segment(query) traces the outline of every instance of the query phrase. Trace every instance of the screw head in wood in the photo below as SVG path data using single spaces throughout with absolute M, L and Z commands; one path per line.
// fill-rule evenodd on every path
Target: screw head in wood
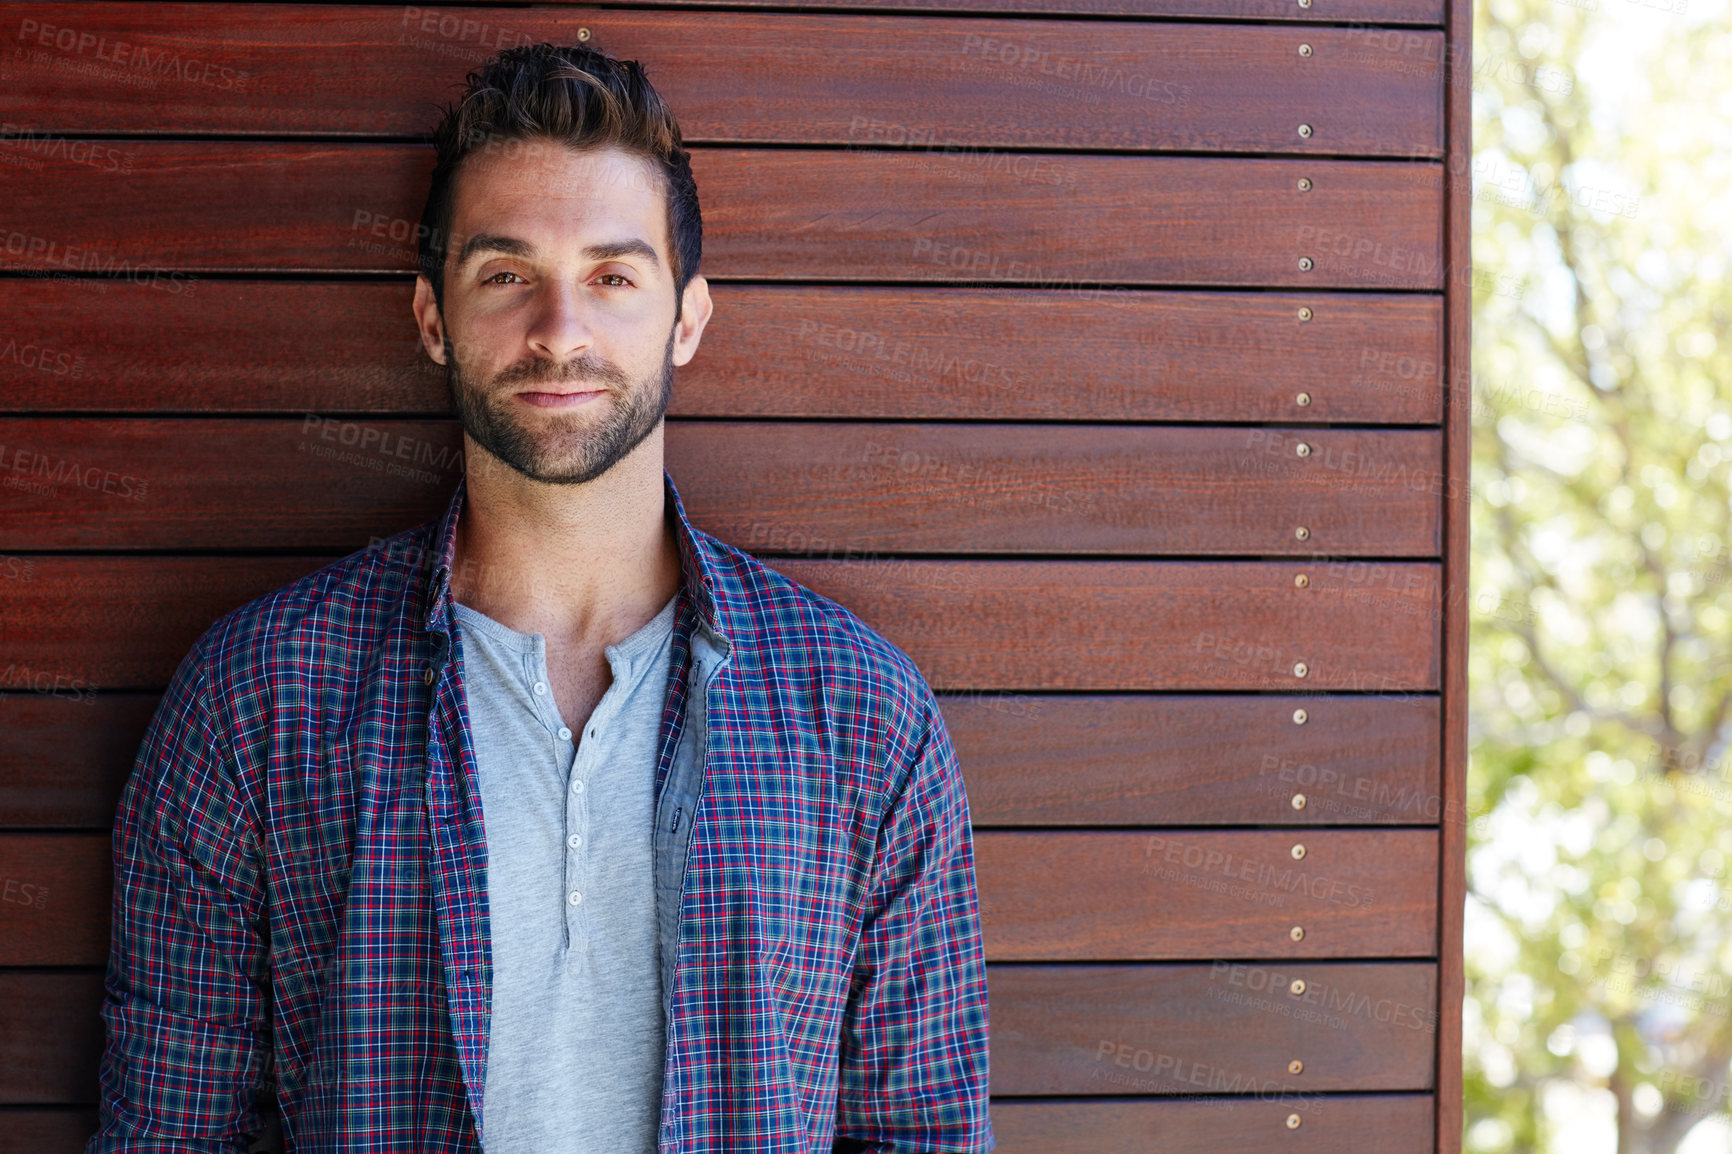
M 1291 994 L 1295 996 L 1299 996 L 1304 994 L 1307 988 L 1307 984 L 1304 979 L 1295 978 L 1290 984 L 1289 989 Z
M 1300 1127 L 1302 1121 L 1300 1115 L 1293 1113 L 1287 1116 L 1286 1123 L 1288 1129 L 1296 1129 Z
M 1296 662 L 1293 668 L 1293 672 L 1296 677 L 1303 678 L 1307 676 L 1309 671 L 1307 663 L 1303 662 Z
M 1302 860 L 1306 855 L 1307 851 L 1303 844 L 1295 844 L 1290 851 L 1291 855 L 1294 860 Z
M 1298 265 L 1301 271 L 1309 271 L 1315 266 L 1312 258 L 1305 256 L 1298 259 Z
M 1294 795 L 1291 801 L 1292 808 L 1295 810 L 1303 810 L 1307 803 L 1306 796 L 1302 793 Z
M 1308 457 L 1311 453 L 1311 448 L 1308 443 L 1301 442 L 1296 445 L 1296 454 L 1300 457 Z
M 1300 124 L 1298 127 L 1298 135 L 1302 138 L 1310 138 L 1313 133 L 1312 125 L 1306 124 Z
M 1303 725 L 1307 723 L 1308 719 L 1308 711 L 1302 708 L 1294 709 L 1292 717 L 1295 724 Z
M 1298 52 L 1301 57 L 1310 57 L 1312 54 L 1312 46 L 1307 43 L 1301 43 L 1298 48 Z
M 1304 1065 L 1301 1060 L 1296 1059 L 1291 1061 L 1288 1066 L 1288 1073 L 1295 1075 L 1303 1073 Z
M 1307 177 L 1303 177 L 1298 180 L 1298 191 L 1305 192 L 1312 190 L 1312 180 Z
M 1307 322 L 1311 320 L 1313 316 L 1313 310 L 1307 306 L 1302 306 L 1298 311 L 1298 319 L 1303 322 Z
M 1290 930 L 1289 935 L 1291 940 L 1297 942 L 1303 939 L 1305 932 L 1302 926 L 1295 926 Z
M 1301 588 L 1307 587 L 1309 583 L 1308 575 L 1302 573 L 1295 576 L 1294 581 L 1295 586 Z
M 1310 537 L 1310 532 L 1308 528 L 1304 526 L 1300 526 L 1295 529 L 1295 535 L 1298 540 L 1306 540 Z
M 1311 395 L 1307 392 L 1299 392 L 1295 398 L 1296 404 L 1302 407 L 1308 407 L 1311 403 Z
M 577 37 L 580 42 L 587 42 L 591 37 L 591 32 L 589 28 L 585 27 L 579 27 L 577 31 Z

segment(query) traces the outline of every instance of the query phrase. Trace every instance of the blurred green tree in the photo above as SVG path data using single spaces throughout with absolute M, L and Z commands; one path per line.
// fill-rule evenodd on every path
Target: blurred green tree
M 1473 198 L 1474 312 L 1470 813 L 1468 877 L 1465 1149 L 1475 1152 L 1663 1154 L 1732 1150 L 1728 1086 L 1732 1042 L 1732 778 L 1726 744 L 1732 712 L 1732 551 L 1726 463 L 1732 459 L 1732 303 L 1725 282 L 1732 203 L 1732 41 L 1724 14 L 1688 0 L 1478 0 L 1472 73 L 1475 140 Z

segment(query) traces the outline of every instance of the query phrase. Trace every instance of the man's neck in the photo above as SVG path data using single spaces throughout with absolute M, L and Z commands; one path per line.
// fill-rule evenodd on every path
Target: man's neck
M 451 577 L 452 598 L 520 632 L 545 634 L 551 643 L 600 647 L 625 639 L 649 621 L 676 592 L 682 575 L 676 535 L 666 515 L 661 436 L 654 433 L 606 473 L 581 485 L 549 485 L 528 480 L 469 441 L 465 498 L 459 519 Z

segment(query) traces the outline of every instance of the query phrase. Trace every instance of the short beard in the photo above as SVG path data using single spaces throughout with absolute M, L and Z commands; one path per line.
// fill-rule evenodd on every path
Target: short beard
M 633 383 L 618 367 L 588 352 L 558 369 L 544 358 L 507 368 L 492 378 L 492 389 L 484 390 L 471 386 L 458 365 L 448 330 L 444 339 L 446 379 L 454 407 L 466 432 L 478 445 L 528 479 L 551 484 L 582 484 L 601 476 L 637 447 L 662 421 L 670 402 L 674 377 L 673 350 L 676 328 L 670 328 L 660 372 Z M 583 433 L 567 427 L 577 422 L 594 420 L 590 413 L 550 414 L 558 428 L 540 442 L 526 426 L 511 419 L 515 385 L 556 383 L 600 384 L 607 389 L 607 411 L 599 426 Z

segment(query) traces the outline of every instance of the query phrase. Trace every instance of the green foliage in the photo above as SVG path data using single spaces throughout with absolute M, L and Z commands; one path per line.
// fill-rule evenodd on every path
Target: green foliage
M 1732 699 L 1732 544 L 1727 463 L 1732 460 L 1732 300 L 1725 281 L 1732 214 L 1732 41 L 1723 12 L 1687 11 L 1683 0 L 1479 0 L 1474 40 L 1474 321 L 1470 813 L 1468 901 L 1465 1149 L 1473 1153 L 1670 1154 L 1694 1128 L 1726 1125 L 1732 1053 L 1732 774 L 1726 750 Z M 1686 1150 L 1732 1150 L 1732 1132 L 1694 1134 Z

